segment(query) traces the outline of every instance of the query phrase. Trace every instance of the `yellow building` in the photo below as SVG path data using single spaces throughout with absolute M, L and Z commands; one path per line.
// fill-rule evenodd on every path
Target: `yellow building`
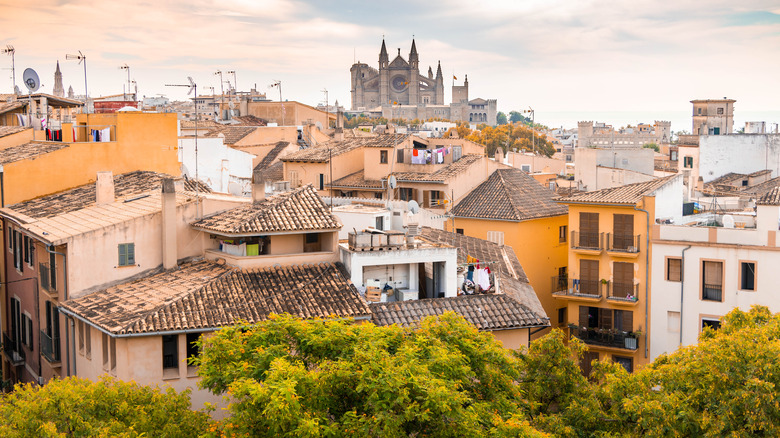
M 631 371 L 648 363 L 647 326 L 650 295 L 649 272 L 650 249 L 649 244 L 650 227 L 656 217 L 662 217 L 666 206 L 655 203 L 662 198 L 656 195 L 667 189 L 674 189 L 674 175 L 649 181 L 596 191 L 579 193 L 558 200 L 569 207 L 569 226 L 568 275 L 553 277 L 551 284 L 558 309 L 559 326 L 568 326 L 572 335 L 588 344 L 589 349 L 581 363 L 584 374 L 589 374 L 592 360 L 612 359 Z
M 455 232 L 512 247 L 522 266 L 545 311 L 554 324 L 558 305 L 551 295 L 550 277 L 567 274 L 567 246 L 566 242 L 568 221 L 566 207 L 554 202 L 554 194 L 520 169 L 497 169 L 485 181 L 463 198 L 451 211 L 453 218 L 447 223 Z

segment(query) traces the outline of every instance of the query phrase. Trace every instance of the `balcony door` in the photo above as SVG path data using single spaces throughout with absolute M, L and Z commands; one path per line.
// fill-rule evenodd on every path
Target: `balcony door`
M 599 248 L 599 213 L 587 213 L 581 212 L 579 215 L 579 229 L 580 235 L 579 242 L 579 246 L 585 248 Z
M 597 295 L 599 294 L 599 286 L 600 282 L 599 275 L 599 260 L 594 260 L 580 259 L 580 294 Z
M 633 295 L 634 263 L 616 262 L 613 265 L 613 276 L 614 280 L 613 287 L 613 297 L 625 298 L 629 295 Z
M 615 214 L 613 217 L 613 249 L 622 250 L 627 250 L 630 246 L 635 246 L 634 239 L 634 219 L 633 215 L 619 214 Z

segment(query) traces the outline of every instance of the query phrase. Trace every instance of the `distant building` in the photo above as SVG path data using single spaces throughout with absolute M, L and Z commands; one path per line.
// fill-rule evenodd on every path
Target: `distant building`
M 57 61 L 56 69 L 54 75 L 54 80 L 55 82 L 52 93 L 55 96 L 60 97 L 64 97 L 65 93 L 63 86 L 62 79 L 62 74 L 59 66 L 59 62 Z
M 413 39 L 408 61 L 403 59 L 399 48 L 397 57 L 390 63 L 384 39 L 379 56 L 379 70 L 359 61 L 351 66 L 351 80 L 352 110 L 367 112 L 371 115 L 389 118 L 419 119 L 440 118 L 449 120 L 496 125 L 497 99 L 478 99 L 469 100 L 467 75 L 462 86 L 454 85 L 455 77 L 453 77 L 452 96 L 452 104 L 444 105 L 444 76 L 439 62 L 435 78 L 431 66 L 426 76 L 419 73 L 419 59 L 415 43 Z
M 588 121 L 578 122 L 578 147 L 604 147 L 627 148 L 640 148 L 649 143 L 662 144 L 669 143 L 671 138 L 671 122 L 667 121 L 655 121 L 653 125 L 641 123 L 634 127 L 627 127 L 616 130 L 610 125 L 603 123 Z
M 692 135 L 716 135 L 729 134 L 733 133 L 733 118 L 734 104 L 737 100 L 729 99 L 722 99 L 692 100 L 693 108 L 693 114 Z

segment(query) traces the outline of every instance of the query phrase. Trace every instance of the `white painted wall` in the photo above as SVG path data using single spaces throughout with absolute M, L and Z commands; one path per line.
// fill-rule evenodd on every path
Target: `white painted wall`
M 772 177 L 780 176 L 780 134 L 734 134 L 732 135 L 703 135 L 699 137 L 699 154 L 698 173 L 703 179 L 705 183 L 731 172 L 748 174 L 759 170 L 772 169 Z
M 228 193 L 231 184 L 238 184 L 241 188 L 242 193 L 251 193 L 251 182 L 253 167 L 252 163 L 255 155 L 223 145 L 223 138 L 198 138 L 198 178 L 205 183 L 215 192 Z M 179 138 L 179 160 L 182 164 L 182 173 L 191 178 L 195 178 L 195 139 L 190 137 Z
M 654 175 L 654 151 L 646 148 L 618 149 L 607 149 L 583 147 L 577 147 L 575 151 L 575 180 L 581 183 L 587 191 L 598 190 L 599 184 L 597 180 L 597 166 L 611 167 L 630 170 L 648 175 Z
M 360 231 L 369 227 L 376 228 L 376 217 L 383 217 L 384 228 L 381 230 L 390 230 L 392 226 L 391 220 L 392 216 L 392 212 L 386 208 L 372 207 L 355 208 L 355 206 L 349 205 L 347 206 L 338 206 L 333 208 L 333 214 L 339 218 L 343 225 L 339 233 L 339 240 L 348 239 L 348 233 L 354 230 Z
M 665 184 L 654 192 L 655 196 L 655 214 L 656 218 L 671 218 L 676 225 L 682 221 L 682 208 L 684 192 L 683 179 L 682 175 L 678 175 Z

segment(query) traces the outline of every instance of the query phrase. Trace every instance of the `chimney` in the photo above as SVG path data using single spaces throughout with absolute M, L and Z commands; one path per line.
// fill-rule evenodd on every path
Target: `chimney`
M 503 163 L 504 161 L 504 155 L 503 148 L 499 147 L 498 147 L 495 152 L 495 161 L 498 163 Z
M 103 205 L 115 202 L 115 196 L 113 176 L 112 172 L 108 171 L 103 171 L 101 172 L 97 172 L 96 191 L 96 205 Z
M 265 184 L 264 180 L 262 176 L 262 171 L 253 171 L 252 188 L 252 195 L 253 203 L 256 204 L 263 202 L 265 199 Z
M 162 180 L 161 206 L 162 212 L 162 256 L 163 268 L 167 270 L 177 267 L 177 245 L 176 214 L 176 192 L 173 178 L 166 178 Z
M 336 128 L 342 128 L 344 127 L 343 123 L 344 115 L 343 111 L 341 109 L 337 109 L 336 120 Z
M 344 133 L 343 128 L 337 127 L 334 131 L 334 137 L 333 137 L 335 141 L 339 141 L 339 142 L 344 140 Z

